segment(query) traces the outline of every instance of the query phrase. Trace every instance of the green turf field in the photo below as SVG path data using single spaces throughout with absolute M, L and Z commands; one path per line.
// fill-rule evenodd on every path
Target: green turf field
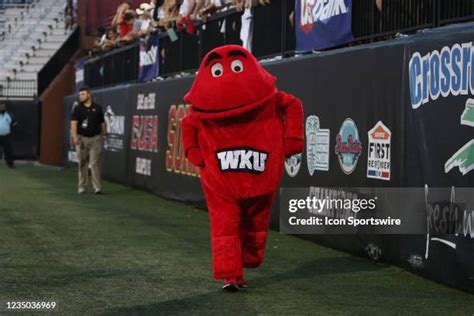
M 212 281 L 207 213 L 189 206 L 164 200 L 150 194 L 111 183 L 105 183 L 106 196 L 76 195 L 76 178 L 74 172 L 34 166 L 20 166 L 15 170 L 6 169 L 2 161 L 0 174 L 0 301 L 53 300 L 57 302 L 59 314 L 218 314 L 325 314 L 447 314 L 474 315 L 474 295 L 440 285 L 413 275 L 398 268 L 376 263 L 322 247 L 310 242 L 274 232 L 270 234 L 266 261 L 262 267 L 247 273 L 250 288 L 246 291 L 233 294 L 220 292 L 220 282 Z

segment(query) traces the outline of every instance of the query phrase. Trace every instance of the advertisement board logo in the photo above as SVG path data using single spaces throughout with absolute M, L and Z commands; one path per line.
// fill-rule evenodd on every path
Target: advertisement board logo
M 445 166 L 445 173 L 450 172 L 452 168 L 458 167 L 462 175 L 465 175 L 474 169 L 474 138 L 473 138 L 456 152 L 446 161 Z M 474 99 L 469 99 L 466 101 L 466 105 L 465 109 L 461 115 L 461 124 L 467 126 L 474 127 Z
M 158 152 L 158 115 L 134 115 L 132 119 L 132 132 L 130 146 L 132 150 L 135 150 L 147 152 Z
M 450 172 L 454 167 L 458 167 L 462 175 L 464 175 L 468 173 L 474 169 L 474 139 L 472 139 L 462 147 L 455 153 L 453 155 L 445 164 L 445 173 Z
M 136 159 L 136 173 L 139 174 L 147 176 L 150 176 L 151 174 L 151 160 L 138 157 Z
M 305 126 L 306 136 L 307 159 L 307 163 L 309 174 L 312 176 L 315 170 L 325 171 L 329 171 L 329 158 L 330 136 L 330 129 L 320 129 L 319 117 L 312 115 L 307 118 Z
M 304 32 L 308 33 L 315 27 L 317 23 L 322 23 L 327 24 L 331 18 L 348 13 L 349 10 L 344 0 L 301 0 L 301 10 L 300 15 L 301 27 Z
M 414 52 L 409 60 L 408 70 L 410 98 L 411 107 L 416 110 L 421 106 L 437 99 L 453 96 L 474 94 L 474 77 L 471 73 L 471 66 L 474 62 L 474 47 L 471 42 L 466 42 L 462 43 L 456 43 L 451 46 L 445 46 L 440 50 L 434 50 L 430 52 L 426 52 L 423 56 L 418 52 Z
M 116 115 L 113 110 L 111 105 L 107 105 L 105 114 L 104 114 L 107 127 L 107 132 L 109 136 L 107 148 L 108 151 L 119 151 L 123 150 L 124 146 L 123 138 L 124 132 L 124 126 L 125 116 L 120 115 Z
M 359 136 L 357 127 L 354 121 L 350 118 L 346 118 L 342 124 L 339 132 L 336 137 L 335 154 L 336 154 L 341 168 L 344 173 L 348 175 L 352 173 L 355 169 L 357 165 L 358 159 L 360 155 L 362 150 L 362 145 Z
M 368 149 L 367 172 L 367 177 L 370 178 L 379 179 L 389 181 L 391 173 L 391 132 L 380 120 L 368 133 Z
M 168 114 L 168 125 L 167 138 L 168 148 L 165 155 L 165 164 L 167 172 L 173 172 L 189 176 L 199 176 L 199 168 L 195 166 L 187 159 L 185 157 L 183 142 L 181 132 L 182 134 L 182 119 L 186 116 L 190 109 L 190 105 L 185 105 L 182 104 L 178 105 L 171 105 Z
M 156 44 L 151 46 L 149 50 L 147 50 L 143 47 L 141 47 L 140 52 L 140 67 L 152 65 L 157 62 L 157 57 L 158 47 Z
M 295 177 L 298 173 L 300 169 L 301 165 L 302 158 L 302 154 L 300 153 L 301 154 L 297 154 L 285 159 L 285 169 L 289 177 Z
M 113 110 L 111 105 L 107 105 L 105 115 L 105 120 L 107 124 L 107 132 L 110 134 L 123 135 L 124 133 L 124 116 L 119 116 L 115 114 Z
M 156 98 L 156 94 L 154 93 L 145 94 L 141 93 L 142 94 L 137 94 L 137 110 L 154 110 L 155 108 Z

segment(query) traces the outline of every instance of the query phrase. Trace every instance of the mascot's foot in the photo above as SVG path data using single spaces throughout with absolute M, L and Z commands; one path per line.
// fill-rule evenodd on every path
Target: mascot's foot
M 249 286 L 247 286 L 247 282 L 241 277 L 239 278 L 237 278 L 237 284 L 240 289 L 245 289 Z
M 229 292 L 236 292 L 240 290 L 243 290 L 247 288 L 247 282 L 241 277 L 237 278 L 231 278 L 226 280 L 223 285 L 222 290 Z

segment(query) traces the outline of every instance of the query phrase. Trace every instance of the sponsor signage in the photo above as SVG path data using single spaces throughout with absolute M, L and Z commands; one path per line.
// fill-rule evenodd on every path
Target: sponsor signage
M 358 160 L 362 150 L 362 144 L 361 144 L 357 127 L 354 121 L 350 118 L 346 118 L 342 124 L 336 138 L 335 152 L 337 156 L 340 166 L 342 170 L 345 174 L 350 175 L 355 169 L 357 165 Z
M 330 129 L 320 129 L 320 122 L 318 116 L 311 115 L 307 118 L 305 126 L 306 140 L 307 163 L 309 174 L 313 175 L 316 170 L 325 171 L 329 171 L 329 158 L 330 136 Z
M 391 132 L 380 120 L 368 133 L 368 149 L 367 172 L 367 177 L 370 178 L 389 181 L 391 173 Z

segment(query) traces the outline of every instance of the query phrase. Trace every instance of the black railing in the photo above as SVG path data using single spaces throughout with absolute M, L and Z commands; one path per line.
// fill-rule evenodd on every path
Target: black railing
M 241 44 L 240 37 L 240 26 L 242 13 L 234 10 L 230 10 L 223 13 L 219 13 L 214 16 L 205 24 L 200 24 L 196 25 L 197 31 L 195 35 L 191 35 L 182 30 L 177 30 L 178 40 L 173 43 L 165 32 L 160 35 L 160 47 L 164 56 L 160 61 L 160 75 L 165 75 L 197 69 L 202 58 L 212 49 L 219 46 L 229 44 Z
M 87 60 L 84 65 L 84 80 L 87 85 L 91 87 L 96 87 L 112 85 L 122 83 L 133 82 L 138 78 L 139 64 L 139 43 L 137 42 L 130 45 L 122 47 Z
M 25 5 L 33 3 L 33 0 L 0 0 L 0 8 L 4 7 L 8 5 Z
M 37 77 L 38 83 L 38 91 L 37 95 L 40 96 L 43 92 L 56 77 L 63 68 L 69 61 L 74 54 L 79 48 L 79 30 L 77 27 L 62 45 L 49 60 L 38 73 Z
M 0 80 L 0 99 L 17 99 L 19 98 L 24 99 L 35 99 L 37 90 L 37 84 L 36 80 L 21 80 L 12 79 L 8 80 Z
M 408 33 L 425 28 L 433 28 L 452 23 L 466 21 L 474 19 L 474 0 L 382 0 L 378 1 L 372 0 L 358 0 L 353 2 L 352 30 L 356 41 L 367 40 L 379 40 L 398 33 Z
M 352 30 L 354 37 L 354 41 L 343 46 L 389 39 L 399 33 L 411 33 L 420 29 L 433 28 L 452 23 L 474 20 L 474 0 L 354 0 L 352 12 Z M 178 40 L 173 43 L 164 31 L 160 36 L 160 76 L 168 76 L 197 69 L 204 55 L 215 47 L 226 44 L 241 44 L 240 33 L 242 12 L 228 10 L 211 17 L 206 24 L 196 24 L 197 31 L 196 35 L 189 35 L 185 31 L 177 30 Z M 258 58 L 264 58 L 278 56 L 286 57 L 294 55 L 296 42 L 294 23 L 289 16 L 296 15 L 294 0 L 274 1 L 264 7 L 258 6 L 252 8 L 253 22 L 252 43 L 252 52 Z M 95 87 L 138 80 L 138 69 L 139 45 L 135 44 L 124 49 L 119 49 L 94 58 L 86 62 L 86 84 Z M 108 68 L 114 68 L 127 69 L 124 74 L 119 70 L 112 69 L 108 72 L 120 73 L 116 76 L 104 75 Z M 129 63 L 135 58 L 136 62 L 135 67 Z M 104 73 L 97 76 L 101 68 Z M 106 63 L 113 59 L 111 65 Z
M 435 17 L 439 20 L 439 25 L 443 25 L 451 23 L 466 21 L 474 19 L 474 0 L 434 0 L 439 4 L 436 6 Z

